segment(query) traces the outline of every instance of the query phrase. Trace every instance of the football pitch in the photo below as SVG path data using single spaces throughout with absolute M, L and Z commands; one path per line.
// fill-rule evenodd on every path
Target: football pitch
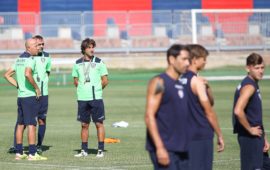
M 121 143 L 109 144 L 105 144 L 105 158 L 96 158 L 97 148 L 97 143 L 96 130 L 93 124 L 90 125 L 89 148 L 90 155 L 84 158 L 75 158 L 74 156 L 80 149 L 81 142 L 80 137 L 80 123 L 76 121 L 77 109 L 76 94 L 76 90 L 72 85 L 72 80 L 69 74 L 67 80 L 68 84 L 64 86 L 54 84 L 54 75 L 52 75 L 52 83 L 49 89 L 49 108 L 47 122 L 47 129 L 44 141 L 44 150 L 43 155 L 49 158 L 47 161 L 42 161 L 30 162 L 26 160 L 16 161 L 14 154 L 6 153 L 13 142 L 13 133 L 16 117 L 16 97 L 17 93 L 15 88 L 7 85 L 2 79 L 0 82 L 0 94 L 1 98 L 0 107 L 0 169 L 6 170 L 31 169 L 65 169 L 69 170 L 90 169 L 141 169 L 153 169 L 148 154 L 144 148 L 146 130 L 144 120 L 146 87 L 149 79 L 154 75 L 160 73 L 162 70 L 109 70 L 109 85 L 104 91 L 104 99 L 106 115 L 105 125 L 106 137 L 117 138 L 121 140 Z M 223 153 L 214 153 L 214 157 L 213 170 L 238 170 L 240 165 L 239 162 L 239 150 L 236 135 L 232 134 L 231 116 L 234 91 L 240 80 L 209 81 L 213 91 L 215 99 L 215 103 L 214 107 L 218 115 L 219 122 L 222 129 L 226 145 Z M 261 80 L 260 85 L 261 93 L 263 101 L 264 125 L 268 135 L 270 128 L 270 80 Z M 210 76 L 239 75 L 245 75 L 244 69 L 239 67 L 230 67 L 227 68 L 204 71 L 201 75 Z M 112 127 L 113 122 L 126 121 L 130 125 L 126 128 L 116 128 Z M 27 139 L 25 136 L 24 140 L 25 150 L 28 150 Z M 265 75 L 270 75 L 267 69 Z

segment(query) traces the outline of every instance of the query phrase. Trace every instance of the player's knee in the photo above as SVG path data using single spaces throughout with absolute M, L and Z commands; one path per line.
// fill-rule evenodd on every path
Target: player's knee
M 41 125 L 45 125 L 46 123 L 46 119 L 38 119 L 38 124 Z
M 83 129 L 88 129 L 89 128 L 89 124 L 85 123 L 82 123 L 81 125 Z
M 104 128 L 103 122 L 95 122 L 96 128 Z

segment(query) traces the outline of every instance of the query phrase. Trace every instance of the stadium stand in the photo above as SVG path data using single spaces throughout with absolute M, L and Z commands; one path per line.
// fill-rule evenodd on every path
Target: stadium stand
M 73 49 L 77 47 L 77 42 L 87 37 L 94 37 L 97 41 L 99 47 L 105 49 L 112 49 L 135 48 L 164 49 L 174 42 L 188 43 L 192 43 L 192 38 L 191 9 L 247 9 L 270 8 L 270 1 L 254 0 L 229 0 L 225 1 L 221 0 L 195 0 L 191 1 L 187 0 L 169 0 L 165 1 L 161 0 L 129 0 L 129 4 L 124 0 L 78 0 L 74 1 L 66 0 L 33 0 L 30 4 L 28 0 L 10 0 L 8 1 L 0 1 L 0 40 L 1 42 L 0 49 L 11 50 L 21 48 L 18 44 L 21 40 L 28 38 L 35 34 L 42 34 L 49 42 L 47 44 L 49 49 L 62 49 L 69 48 Z M 235 13 L 227 14 L 209 13 L 205 13 L 197 14 L 197 29 L 198 33 L 197 42 L 209 47 L 218 46 L 216 45 L 237 46 L 247 48 L 254 45 L 258 46 L 267 47 L 267 43 L 270 36 L 270 21 L 269 23 L 270 12 L 262 13 L 254 13 L 250 12 L 241 14 Z M 18 34 L 7 33 L 8 29 L 16 27 Z

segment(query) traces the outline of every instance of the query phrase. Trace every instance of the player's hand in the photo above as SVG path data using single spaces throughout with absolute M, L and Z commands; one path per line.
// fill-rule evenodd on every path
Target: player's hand
M 217 137 L 217 152 L 221 152 L 224 151 L 225 145 L 224 141 L 222 136 L 218 136 L 220 137 Z
M 270 147 L 269 143 L 265 138 L 264 149 L 263 147 L 263 152 L 268 152 L 268 151 Z
M 257 127 L 251 127 L 249 131 L 251 135 L 261 137 L 262 135 L 262 130 L 260 126 L 255 126 Z
M 161 149 L 157 149 L 156 152 L 158 163 L 163 166 L 168 166 L 170 162 L 169 155 L 166 149 L 164 148 L 159 148 Z
M 37 88 L 36 90 L 35 88 L 36 98 L 37 99 L 39 99 L 41 95 L 41 92 L 39 88 Z

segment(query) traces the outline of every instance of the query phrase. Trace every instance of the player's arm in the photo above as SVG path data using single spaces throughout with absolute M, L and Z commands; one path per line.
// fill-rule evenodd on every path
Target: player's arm
M 74 64 L 72 70 L 73 83 L 75 87 L 77 87 L 79 82 L 79 77 L 78 79 L 79 75 L 78 68 L 76 64 Z
M 51 57 L 49 57 L 48 62 L 46 66 L 46 72 L 48 76 L 50 76 L 51 68 Z
M 217 136 L 218 147 L 217 151 L 220 152 L 224 150 L 224 146 L 225 146 L 222 133 L 219 125 L 217 117 L 215 111 L 214 111 L 208 96 L 204 82 L 197 78 L 198 77 L 193 77 L 191 81 L 191 84 L 193 92 L 194 93 L 198 96 L 200 103 L 203 108 L 206 115 L 207 120 L 208 120 L 211 126 L 214 130 Z
M 261 136 L 262 134 L 262 130 L 260 126 L 252 127 L 251 126 L 248 121 L 244 110 L 247 105 L 250 98 L 255 92 L 255 88 L 251 85 L 245 85 L 240 91 L 240 95 L 238 99 L 234 109 L 234 113 L 238 119 L 241 125 L 252 135 L 257 136 Z
M 38 98 L 42 95 L 41 94 L 40 90 L 33 77 L 32 72 L 32 68 L 30 67 L 26 67 L 25 70 L 25 76 L 26 78 L 29 82 L 34 88 L 36 93 L 36 97 Z
M 78 81 L 79 81 L 78 77 L 75 77 L 73 78 L 74 82 L 73 83 L 76 88 L 78 85 Z
M 201 82 L 202 80 L 205 85 L 207 94 L 207 95 L 211 105 L 212 107 L 214 104 L 214 99 L 212 91 L 208 82 L 204 77 L 199 77 L 197 78 L 201 79 Z
M 207 80 L 207 83 L 205 84 L 206 88 L 207 95 L 210 102 L 211 106 L 214 106 L 214 99 L 211 87 L 209 85 Z
M 107 86 L 109 82 L 108 77 L 108 71 L 106 66 L 104 62 L 103 61 L 100 63 L 99 72 L 101 76 L 101 80 L 102 88 L 103 89 Z
M 153 141 L 156 148 L 156 153 L 159 164 L 164 165 L 164 166 L 168 165 L 170 161 L 169 158 L 168 153 L 159 134 L 155 117 L 161 101 L 164 90 L 163 80 L 159 77 L 155 77 L 149 82 L 148 86 L 146 104 L 145 122 L 149 133 Z
M 102 88 L 103 89 L 107 86 L 109 82 L 108 77 L 107 75 L 103 75 L 105 76 L 101 76 L 101 80 Z
M 14 70 L 11 68 L 9 68 L 4 74 L 4 78 L 12 85 L 16 87 L 18 90 L 18 85 L 17 81 L 13 78 L 14 73 L 15 75 L 15 70 Z
M 264 134 L 264 146 L 263 150 L 264 152 L 268 152 L 268 151 L 270 147 L 269 143 L 267 139 L 266 134 Z

